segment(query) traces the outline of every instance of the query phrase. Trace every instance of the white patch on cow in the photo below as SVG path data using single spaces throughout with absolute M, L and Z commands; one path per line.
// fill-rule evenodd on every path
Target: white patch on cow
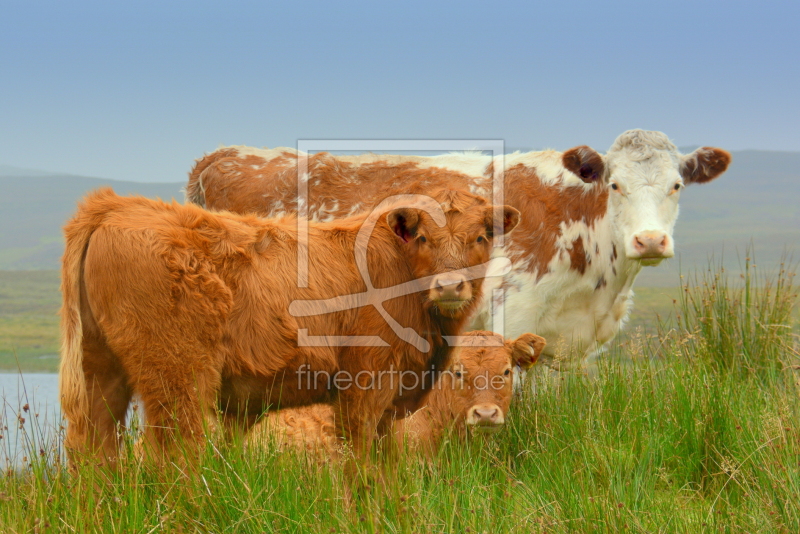
M 282 156 L 284 152 L 288 152 L 294 154 L 297 152 L 295 149 L 286 147 L 280 147 L 272 149 L 266 148 L 259 148 L 240 145 L 233 145 L 229 146 L 221 147 L 217 150 L 236 149 L 238 157 L 255 156 L 263 158 L 268 161 Z
M 339 202 L 337 199 L 330 208 L 327 208 L 327 204 L 323 203 L 318 209 L 316 213 L 316 216 L 320 222 L 330 222 L 336 219 L 335 215 L 339 209 Z
M 504 160 L 506 170 L 521 164 L 535 170 L 540 182 L 545 185 L 555 185 L 561 183 L 566 186 L 579 186 L 587 189 L 592 186 L 586 184 L 573 174 L 569 172 L 564 168 L 562 158 L 563 153 L 553 150 L 548 150 L 539 152 L 529 152 L 523 153 L 517 152 L 505 155 Z
M 475 177 L 483 177 L 487 168 L 492 161 L 492 156 L 479 152 L 455 152 L 441 155 L 428 157 L 421 157 L 415 160 L 420 168 L 429 168 L 434 167 L 441 168 Z
M 347 217 L 353 216 L 354 215 L 358 213 L 362 210 L 362 203 L 358 202 L 351 207 L 351 208 L 347 215 Z

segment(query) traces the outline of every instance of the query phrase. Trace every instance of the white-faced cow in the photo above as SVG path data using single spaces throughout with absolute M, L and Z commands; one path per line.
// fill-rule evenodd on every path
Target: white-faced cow
M 506 243 L 505 253 L 514 263 L 507 277 L 484 286 L 486 297 L 472 327 L 498 331 L 509 338 L 533 331 L 549 340 L 542 361 L 551 366 L 563 367 L 575 363 L 570 354 L 592 355 L 617 334 L 631 307 L 634 281 L 642 266 L 654 265 L 674 255 L 673 227 L 678 215 L 678 202 L 684 186 L 709 182 L 728 169 L 731 154 L 718 148 L 704 147 L 684 156 L 662 132 L 631 130 L 619 136 L 604 156 L 583 145 L 563 152 L 551 151 L 518 153 L 492 158 L 478 154 L 451 154 L 430 157 L 389 155 L 335 156 L 325 153 L 307 156 L 307 175 L 300 177 L 308 182 L 308 214 L 320 220 L 342 217 L 371 207 L 386 195 L 402 192 L 407 183 L 466 190 L 492 199 L 492 178 L 497 166 L 503 168 L 504 201 L 522 212 L 521 226 Z M 247 147 L 226 147 L 199 159 L 190 174 L 186 198 L 207 208 L 270 214 L 297 211 L 298 152 L 288 148 L 258 150 Z M 490 300 L 505 303 L 505 322 L 503 327 L 490 324 Z

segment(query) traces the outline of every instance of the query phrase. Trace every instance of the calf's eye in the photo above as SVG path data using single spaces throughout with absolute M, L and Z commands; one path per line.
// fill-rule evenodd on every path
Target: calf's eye
M 676 183 L 674 187 L 675 192 L 676 191 L 680 190 L 681 186 L 679 183 Z
M 612 189 L 616 191 L 617 190 L 619 189 L 618 185 L 616 183 L 612 183 L 611 186 Z
M 509 376 L 511 372 L 511 370 L 510 369 L 506 369 L 504 373 L 505 376 Z
M 454 373 L 456 377 L 456 378 L 460 378 L 462 377 L 462 373 L 459 371 L 455 371 L 455 373 Z
M 476 240 L 477 243 L 483 243 L 485 239 L 483 236 L 478 236 Z
M 419 239 L 420 243 L 426 243 L 427 241 L 428 240 L 424 237 L 426 236 L 420 236 Z

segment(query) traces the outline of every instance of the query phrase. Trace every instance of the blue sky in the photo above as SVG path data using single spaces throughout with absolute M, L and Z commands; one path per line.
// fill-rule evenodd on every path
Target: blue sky
M 566 148 L 584 143 L 605 151 L 621 131 L 637 127 L 664 131 L 679 145 L 709 144 L 730 149 L 800 150 L 800 2 L 484 2 L 219 2 L 116 2 L 3 0 L 0 6 L 0 164 L 127 180 L 183 181 L 194 159 L 222 144 L 295 145 L 298 139 L 342 138 L 468 138 L 504 139 L 507 147 Z

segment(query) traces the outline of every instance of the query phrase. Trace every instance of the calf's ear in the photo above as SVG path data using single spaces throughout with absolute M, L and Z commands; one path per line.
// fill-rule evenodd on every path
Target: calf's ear
M 512 362 L 524 370 L 529 369 L 538 359 L 542 351 L 546 345 L 545 339 L 537 335 L 526 333 L 514 340 L 505 342 L 511 347 L 511 354 Z
M 419 223 L 419 214 L 418 210 L 411 208 L 399 208 L 391 211 L 387 214 L 387 221 L 389 226 L 402 241 L 407 242 L 416 236 Z
M 603 157 L 593 149 L 584 145 L 569 149 L 562 154 L 562 163 L 565 168 L 577 176 L 583 181 L 590 184 L 606 180 L 605 171 L 605 163 Z
M 491 237 L 497 235 L 504 235 L 510 232 L 519 224 L 521 215 L 517 209 L 507 205 L 502 207 L 502 221 L 497 222 L 501 222 L 502 226 L 494 227 L 494 212 L 495 208 L 492 206 L 485 208 L 484 217 L 484 223 L 487 230 L 487 234 Z
M 685 183 L 690 184 L 697 183 L 701 184 L 711 181 L 726 171 L 731 162 L 732 158 L 730 153 L 722 149 L 711 147 L 701 147 L 690 154 L 683 156 L 680 165 L 680 173 Z

